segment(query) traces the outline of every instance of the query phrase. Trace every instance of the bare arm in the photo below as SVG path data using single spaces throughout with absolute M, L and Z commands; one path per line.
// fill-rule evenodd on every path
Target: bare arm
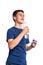
M 32 42 L 30 46 L 29 47 L 27 43 L 26 46 L 26 51 L 31 50 L 33 47 L 34 49 L 37 43 L 37 41 L 35 39 L 33 43 Z
M 26 51 L 27 51 L 33 48 L 32 47 L 31 44 L 29 47 L 28 44 L 26 44 Z
M 14 39 L 9 39 L 8 41 L 8 45 L 10 49 L 12 49 L 17 46 L 23 37 L 28 31 L 28 28 L 26 26 L 21 33 Z
M 9 39 L 8 42 L 9 48 L 12 49 L 18 45 L 22 38 L 23 38 L 24 34 L 22 32 L 14 39 Z

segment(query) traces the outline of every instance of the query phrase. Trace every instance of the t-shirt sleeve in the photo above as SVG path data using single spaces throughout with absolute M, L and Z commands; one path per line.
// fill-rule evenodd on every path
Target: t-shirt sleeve
M 10 30 L 7 31 L 7 36 L 6 40 L 8 43 L 8 39 L 14 39 L 14 35 L 12 31 Z

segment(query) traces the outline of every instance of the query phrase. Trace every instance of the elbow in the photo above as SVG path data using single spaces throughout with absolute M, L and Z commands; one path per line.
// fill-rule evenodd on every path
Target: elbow
M 9 48 L 11 51 L 14 47 L 10 45 Z
M 13 50 L 11 49 L 15 48 L 15 45 L 13 43 L 9 43 L 8 45 L 9 49 Z
M 9 49 L 12 49 L 16 47 L 17 46 L 17 42 L 15 41 L 10 41 L 12 42 L 8 42 Z

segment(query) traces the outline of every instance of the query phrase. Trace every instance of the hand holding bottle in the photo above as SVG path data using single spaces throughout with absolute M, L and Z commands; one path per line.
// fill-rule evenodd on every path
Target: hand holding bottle
M 29 29 L 26 25 L 26 27 L 24 27 L 23 32 L 25 36 L 28 32 L 29 34 Z

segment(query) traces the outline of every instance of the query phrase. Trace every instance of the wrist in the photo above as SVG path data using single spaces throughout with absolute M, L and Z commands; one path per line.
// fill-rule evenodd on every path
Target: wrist
M 21 32 L 22 36 L 24 36 L 24 32 Z
M 23 30 L 22 33 L 23 37 L 25 34 Z
M 30 45 L 31 48 L 34 48 L 32 47 L 34 46 Z

